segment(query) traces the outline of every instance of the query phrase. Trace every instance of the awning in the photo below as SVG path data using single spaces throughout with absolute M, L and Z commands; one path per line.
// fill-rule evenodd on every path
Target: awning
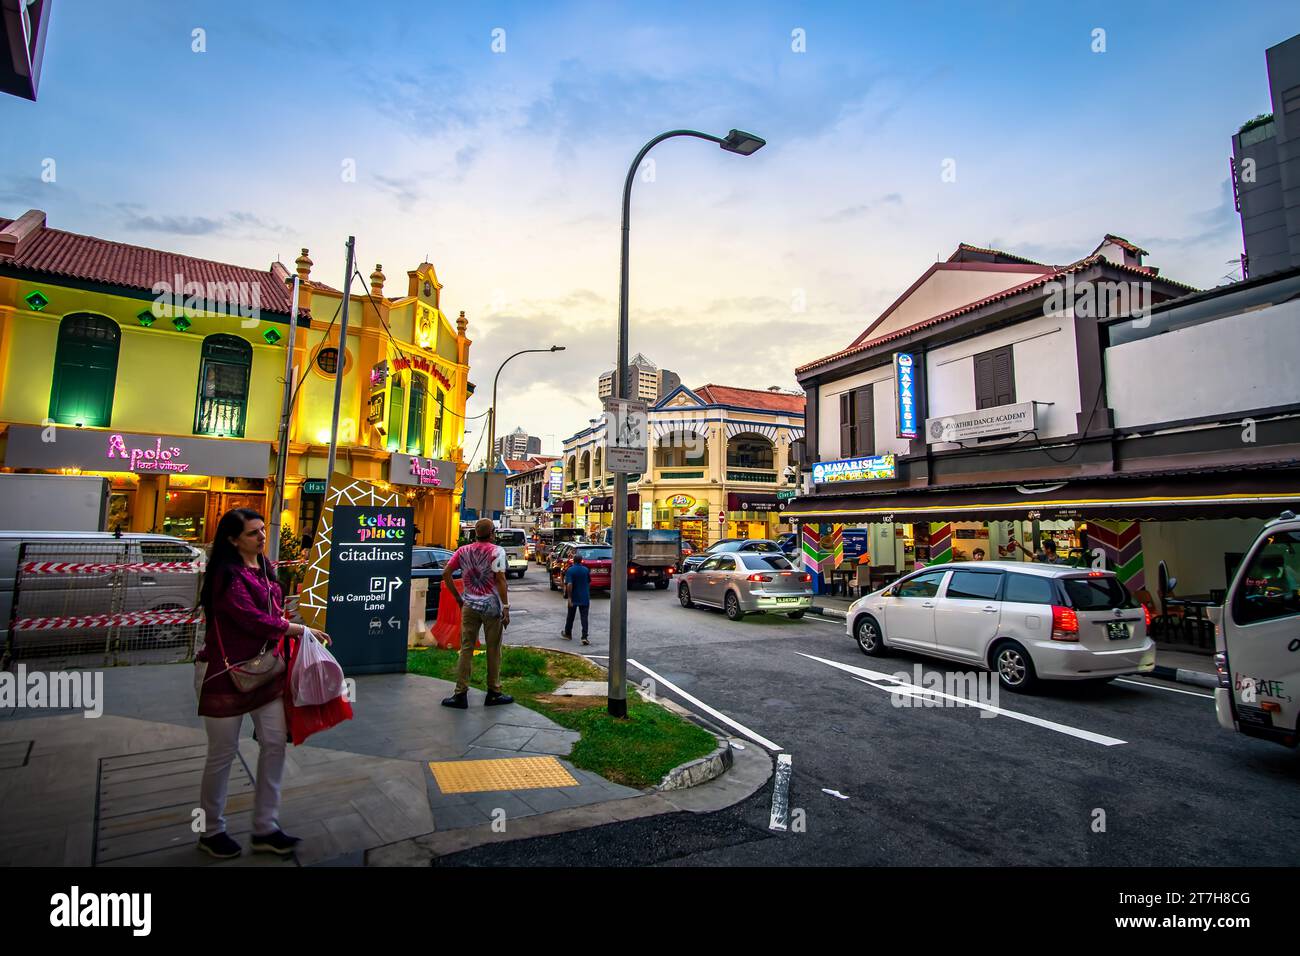
M 614 496 L 604 496 L 597 498 L 592 498 L 587 507 L 588 513 L 608 513 L 614 511 Z M 629 493 L 628 498 L 628 511 L 640 510 L 640 493 Z
M 1114 519 L 1155 520 L 1274 517 L 1283 510 L 1300 508 L 1300 470 L 1279 470 L 1169 477 L 1087 479 L 1028 486 L 992 486 L 946 490 L 908 490 L 873 495 L 814 495 L 783 502 L 780 509 L 785 518 L 859 523 L 880 521 L 901 523 L 935 521 Z
M 778 501 L 775 493 L 765 493 L 729 492 L 727 496 L 727 510 L 745 512 L 769 512 L 778 510 Z
M 560 504 L 560 513 L 565 514 L 573 514 L 575 510 L 575 503 L 573 499 L 565 499 Z

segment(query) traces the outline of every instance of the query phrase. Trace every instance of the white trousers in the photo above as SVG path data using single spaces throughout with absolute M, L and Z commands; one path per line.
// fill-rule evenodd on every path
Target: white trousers
M 287 739 L 287 728 L 283 701 L 278 698 L 251 713 L 259 746 L 255 785 L 253 828 L 254 835 L 266 835 L 279 829 L 278 813 Z M 201 784 L 200 803 L 206 822 L 205 837 L 226 831 L 225 808 L 231 767 L 237 755 L 243 715 L 232 717 L 204 717 L 208 741 L 207 757 Z M 196 668 L 196 688 L 201 685 L 205 664 L 199 661 Z

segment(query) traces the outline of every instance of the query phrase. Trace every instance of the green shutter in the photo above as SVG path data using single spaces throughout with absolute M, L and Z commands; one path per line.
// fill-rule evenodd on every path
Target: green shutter
M 120 345 L 120 331 L 116 323 L 106 317 L 84 314 L 66 316 L 60 324 L 51 393 L 49 418 L 60 424 L 81 424 L 91 427 L 105 427 L 110 426 Z
M 387 439 L 386 446 L 389 450 L 395 450 L 401 448 L 401 433 L 405 401 L 405 390 L 402 385 L 399 377 L 395 375 L 391 381 Z
M 408 454 L 418 456 L 423 455 L 423 442 L 425 415 L 425 409 L 427 401 L 427 378 L 422 374 L 413 372 L 412 376 L 406 447 Z

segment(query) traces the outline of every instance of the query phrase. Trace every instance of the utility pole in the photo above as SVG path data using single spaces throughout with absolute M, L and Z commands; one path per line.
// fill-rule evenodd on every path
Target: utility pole
M 280 546 L 281 524 L 281 514 L 283 507 L 287 465 L 287 449 L 289 438 L 293 383 L 293 361 L 295 352 L 300 285 L 300 276 L 294 275 L 288 340 L 286 344 L 286 355 L 282 407 L 278 433 L 277 469 L 271 517 L 271 525 L 268 545 L 269 557 L 272 562 L 278 561 Z
M 349 235 L 346 248 L 346 276 L 343 288 L 342 313 L 336 367 L 330 444 L 329 448 L 326 481 L 331 481 L 335 470 L 341 397 L 345 366 L 350 290 L 354 261 L 354 252 L 355 238 Z

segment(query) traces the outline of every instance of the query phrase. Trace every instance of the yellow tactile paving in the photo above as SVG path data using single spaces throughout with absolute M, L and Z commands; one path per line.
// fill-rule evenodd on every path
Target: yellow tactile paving
M 432 762 L 428 765 L 441 791 L 445 793 L 457 793 L 581 786 L 555 757 L 549 756 Z

